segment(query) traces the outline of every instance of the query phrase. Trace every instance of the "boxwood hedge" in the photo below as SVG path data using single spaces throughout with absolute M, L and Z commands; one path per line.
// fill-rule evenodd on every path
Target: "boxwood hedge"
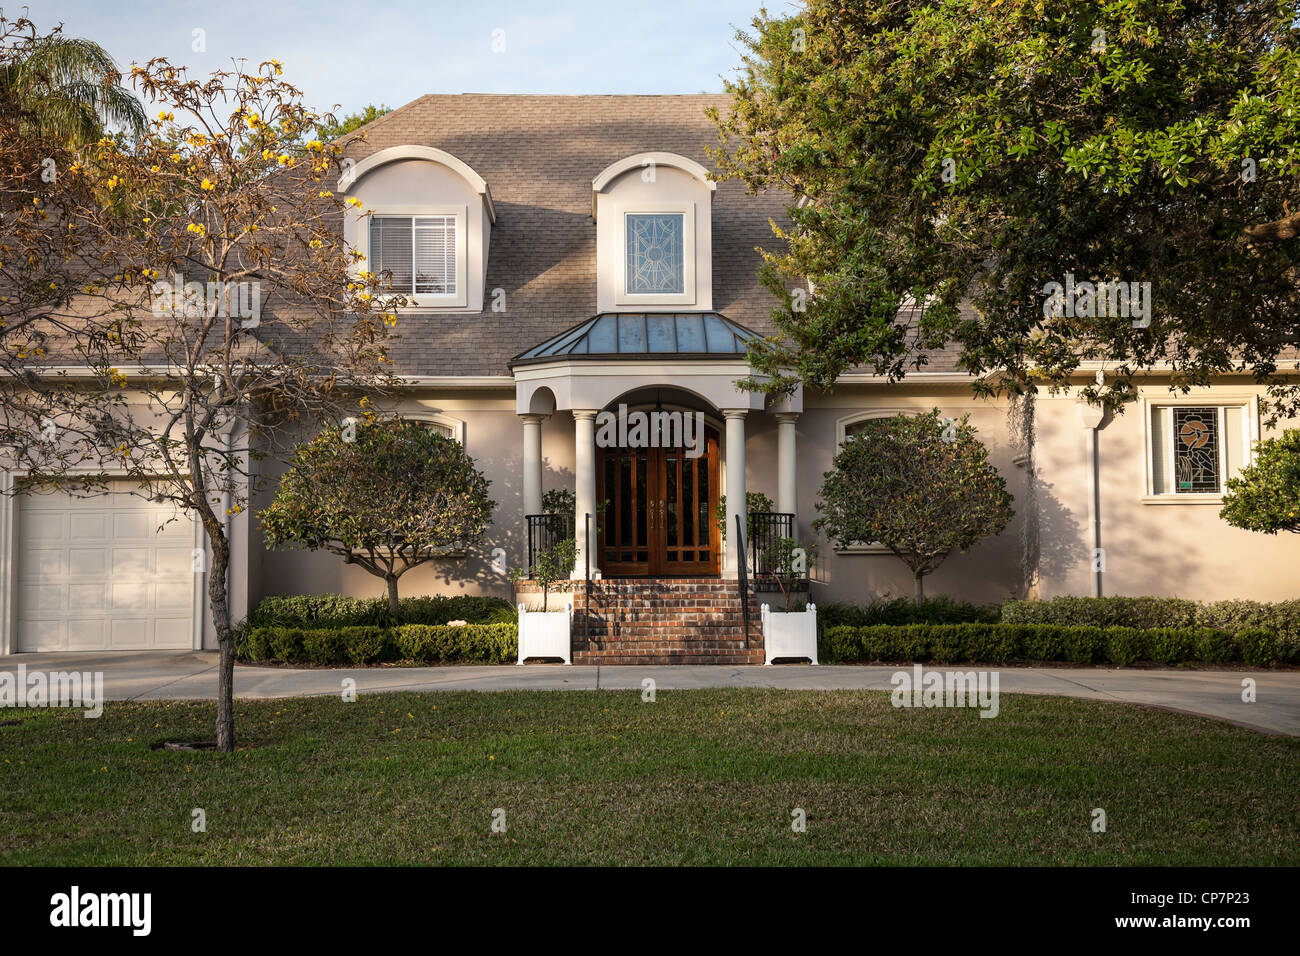
M 1253 667 L 1282 662 L 1275 637 L 1263 629 L 1244 629 L 1234 634 L 1208 627 L 1158 628 L 1109 627 L 967 622 L 955 624 L 880 625 L 859 627 L 841 625 L 826 628 L 819 643 L 819 655 L 825 663 L 870 661 L 958 663 L 963 662 L 1002 663 L 1014 660 L 1126 665 L 1144 660 L 1163 664 L 1243 662 Z
M 498 664 L 513 662 L 517 655 L 517 625 L 512 623 L 452 625 L 409 624 L 393 627 L 361 626 L 334 628 L 259 627 L 250 628 L 238 646 L 239 659 L 257 662 L 309 663 L 323 665 L 365 665 L 396 661 L 409 661 L 423 664 L 465 662 Z
M 1300 599 L 1272 603 L 1244 600 L 1229 600 L 1205 603 L 1179 598 L 1144 597 L 1108 597 L 1098 598 L 1063 596 L 1047 600 L 1006 602 L 1002 607 L 1002 622 L 1009 624 L 1042 625 L 1088 625 L 1100 627 L 1131 627 L 1149 629 L 1210 629 L 1236 635 L 1256 631 L 1267 632 L 1275 640 L 1277 657 L 1285 663 L 1300 663 Z
M 248 628 L 269 627 L 308 629 L 358 627 L 392 627 L 401 624 L 441 625 L 453 620 L 463 620 L 470 624 L 511 623 L 516 622 L 516 611 L 509 601 L 499 597 L 483 596 L 428 596 L 404 598 L 399 601 L 399 613 L 394 617 L 385 598 L 363 599 L 331 594 L 317 595 L 289 595 L 268 597 L 257 606 L 245 622 Z

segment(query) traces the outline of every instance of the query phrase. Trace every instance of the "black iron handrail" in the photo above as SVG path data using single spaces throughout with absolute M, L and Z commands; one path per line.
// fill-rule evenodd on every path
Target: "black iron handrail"
M 738 585 L 739 596 L 742 604 L 742 614 L 744 625 L 746 650 L 750 649 L 750 631 L 748 574 L 746 560 L 746 542 L 741 516 L 736 514 L 735 519 L 737 536 L 736 547 L 739 574 Z
M 591 571 L 590 552 L 592 545 L 590 529 L 591 513 L 584 513 L 584 539 L 583 543 L 584 569 L 584 585 L 583 630 L 584 647 L 589 647 L 589 629 L 591 601 Z
M 798 572 L 791 567 L 795 537 L 795 515 L 791 513 L 765 512 L 749 512 L 749 527 L 750 563 L 756 591 L 774 591 L 807 590 L 809 579 L 807 564 Z
M 574 537 L 574 516 L 562 513 L 546 513 L 525 515 L 527 531 L 528 574 L 530 578 L 534 577 L 538 557 L 561 541 Z

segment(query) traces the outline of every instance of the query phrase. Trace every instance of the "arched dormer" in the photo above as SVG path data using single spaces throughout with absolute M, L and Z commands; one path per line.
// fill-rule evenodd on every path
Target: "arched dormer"
M 684 156 L 663 152 L 646 152 L 625 157 L 605 168 L 592 182 L 592 213 L 597 225 L 597 312 L 673 311 L 710 311 L 712 307 L 711 262 L 711 200 L 716 187 L 704 166 Z
M 336 187 L 347 198 L 360 199 L 361 209 L 350 208 L 344 225 L 346 241 L 366 255 L 366 269 L 392 272 L 394 290 L 408 297 L 408 310 L 424 312 L 482 312 L 490 236 L 495 211 L 488 183 L 467 164 L 443 150 L 425 146 L 411 145 L 387 148 L 348 166 Z

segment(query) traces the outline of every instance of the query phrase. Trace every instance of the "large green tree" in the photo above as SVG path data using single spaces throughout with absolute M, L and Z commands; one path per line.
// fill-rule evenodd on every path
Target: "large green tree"
M 317 128 L 316 137 L 325 142 L 333 142 L 391 112 L 391 108 L 386 106 L 376 106 L 370 103 L 362 110 L 326 123 Z
M 827 387 L 847 368 L 861 364 L 893 378 L 925 366 L 937 348 L 953 344 L 967 370 L 993 372 L 976 390 L 1021 389 L 1032 379 L 1061 385 L 1085 359 L 1112 363 L 1106 384 L 1088 386 L 1088 395 L 1116 405 L 1132 396 L 1134 372 L 1168 362 L 1179 386 L 1206 383 L 1214 374 L 1245 367 L 1265 382 L 1287 367 L 1278 354 L 1297 341 L 1297 268 L 1300 249 L 1300 41 L 1295 3 L 1264 0 L 809 0 L 790 16 L 759 15 L 740 37 L 745 52 L 729 111 L 714 111 L 723 143 L 715 153 L 721 175 L 742 179 L 750 188 L 788 191 L 790 221 L 766 255 L 763 280 L 782 300 L 773 315 L 781 335 L 754 350 L 757 365 L 778 389 L 796 378 Z M 1087 281 L 1150 282 L 1149 315 L 1091 315 L 1082 302 L 1053 302 L 1048 283 L 1064 283 Z M 1300 388 L 1273 383 L 1273 411 L 1298 406 Z
M 982 538 L 1002 532 L 1013 515 L 1011 494 L 1007 492 L 1005 480 L 988 461 L 988 451 L 966 419 L 943 420 L 937 409 L 922 415 L 906 415 L 870 420 L 845 442 L 824 478 L 814 530 L 825 533 L 841 548 L 864 542 L 880 543 L 891 550 L 913 573 L 915 598 L 922 599 L 925 579 L 952 553 L 966 551 Z
M 406 571 L 480 541 L 490 521 L 496 504 L 488 496 L 489 483 L 460 444 L 415 421 L 392 419 L 325 429 L 311 441 L 298 447 L 270 506 L 260 514 L 265 539 L 271 547 L 292 546 L 329 551 L 385 580 L 391 612 L 399 613 L 398 581 Z

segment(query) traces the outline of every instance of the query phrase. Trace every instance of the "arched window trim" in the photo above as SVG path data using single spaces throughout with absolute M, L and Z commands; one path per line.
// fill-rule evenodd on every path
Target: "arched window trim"
M 382 417 L 393 418 L 439 425 L 450 429 L 450 437 L 464 447 L 466 439 L 466 425 L 465 421 L 442 413 L 425 410 L 392 410 L 381 413 Z

